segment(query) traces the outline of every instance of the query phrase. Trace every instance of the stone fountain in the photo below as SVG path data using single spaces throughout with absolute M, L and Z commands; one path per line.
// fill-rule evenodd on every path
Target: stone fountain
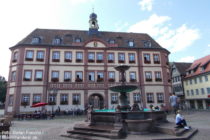
M 172 134 L 174 131 L 167 128 L 161 128 L 159 124 L 167 124 L 166 115 L 164 111 L 156 111 L 152 110 L 144 111 L 139 108 L 138 104 L 132 105 L 132 110 L 128 102 L 127 94 L 132 91 L 136 90 L 137 86 L 127 84 L 126 82 L 125 71 L 129 69 L 130 67 L 126 65 L 121 65 L 114 68 L 120 72 L 121 78 L 120 80 L 121 84 L 116 86 L 113 86 L 109 88 L 112 91 L 120 93 L 119 100 L 120 98 L 120 104 L 116 107 L 115 111 L 93 110 L 93 106 L 89 106 L 87 113 L 87 118 L 85 122 L 86 123 L 76 124 L 72 130 L 68 130 L 65 136 L 78 139 L 87 139 L 94 140 L 99 139 L 102 137 L 114 139 L 125 138 L 129 134 L 143 134 L 153 132 L 158 132 L 162 131 L 164 133 Z

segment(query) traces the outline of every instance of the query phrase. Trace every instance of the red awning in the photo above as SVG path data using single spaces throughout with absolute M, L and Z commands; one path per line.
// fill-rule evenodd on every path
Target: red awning
M 34 104 L 30 107 L 38 107 L 47 105 L 49 103 L 43 103 L 41 102 L 39 103 Z

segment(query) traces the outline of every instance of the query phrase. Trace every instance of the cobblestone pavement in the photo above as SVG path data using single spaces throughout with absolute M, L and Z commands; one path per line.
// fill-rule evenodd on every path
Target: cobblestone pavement
M 66 133 L 66 130 L 73 127 L 75 123 L 82 122 L 83 122 L 85 118 L 84 116 L 72 117 L 67 117 L 61 116 L 51 120 L 27 120 L 21 121 L 17 120 L 13 121 L 13 124 L 11 129 L 10 138 L 12 140 L 18 140 L 16 139 L 23 140 L 70 140 L 70 138 L 59 137 L 61 136 L 59 135 Z M 189 125 L 200 130 L 199 131 L 196 135 L 191 138 L 191 140 L 209 140 L 210 138 L 210 111 L 188 111 L 184 113 L 185 118 L 188 122 L 188 126 Z M 144 140 L 143 136 L 134 135 L 130 135 L 125 139 L 130 140 L 140 140 L 140 139 Z M 174 120 L 174 115 L 168 115 L 168 120 L 173 122 Z

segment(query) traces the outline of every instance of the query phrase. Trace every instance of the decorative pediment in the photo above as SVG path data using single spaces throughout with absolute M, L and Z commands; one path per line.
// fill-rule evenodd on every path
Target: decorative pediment
M 99 41 L 90 41 L 92 42 L 88 42 L 85 46 L 86 47 L 99 48 L 105 48 L 107 46 L 105 44 Z

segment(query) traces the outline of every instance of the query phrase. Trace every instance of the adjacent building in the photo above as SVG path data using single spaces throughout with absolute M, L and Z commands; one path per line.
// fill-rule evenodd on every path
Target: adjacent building
M 184 80 L 185 97 L 187 102 L 190 106 L 190 108 L 199 109 L 209 109 L 210 107 L 210 55 L 204 57 L 194 61 L 192 65 L 187 69 L 187 74 Z
M 45 107 L 48 111 L 60 107 L 61 110 L 67 110 L 79 108 L 82 109 L 86 108 L 90 103 L 96 108 L 113 108 L 119 103 L 118 98 L 119 93 L 115 93 L 109 90 L 109 86 L 120 85 L 119 72 L 113 68 L 119 65 L 128 65 L 131 67 L 126 73 L 126 82 L 130 84 L 137 85 L 138 89 L 128 94 L 128 98 L 131 105 L 134 103 L 138 103 L 144 107 L 149 107 L 150 103 L 155 106 L 163 104 L 168 106 L 168 97 L 171 92 L 171 87 L 169 66 L 168 59 L 169 51 L 163 48 L 147 34 L 139 33 L 111 32 L 99 31 L 99 28 L 96 13 L 91 13 L 89 23 L 89 30 L 70 30 L 36 29 L 22 40 L 14 46 L 10 48 L 11 52 L 11 57 L 8 86 L 5 111 L 13 113 L 33 111 L 37 109 L 30 106 L 41 101 L 49 104 Z
M 186 70 L 190 67 L 192 63 L 177 62 L 173 62 L 172 64 L 171 62 L 171 73 L 172 77 L 171 75 L 172 83 L 172 92 L 176 94 L 175 95 L 179 97 L 180 101 L 180 105 L 182 106 L 185 102 L 184 89 L 183 80 L 186 75 Z

